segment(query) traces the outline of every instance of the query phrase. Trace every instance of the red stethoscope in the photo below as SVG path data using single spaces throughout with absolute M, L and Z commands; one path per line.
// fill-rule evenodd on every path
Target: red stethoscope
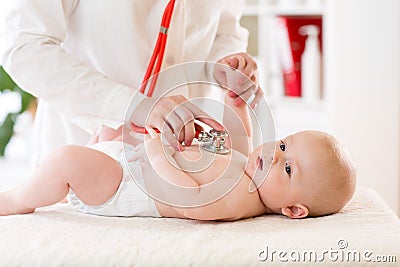
M 173 11 L 175 3 L 175 0 L 170 0 L 166 7 L 164 11 L 156 44 L 154 48 L 153 53 L 150 60 L 141 85 L 140 93 L 144 94 L 148 84 L 150 78 L 153 74 L 147 95 L 148 97 L 152 97 L 158 78 L 158 74 L 160 71 L 164 55 L 167 39 L 169 29 Z M 143 127 L 137 125 L 131 122 L 131 129 L 135 132 L 144 134 L 148 134 L 147 130 Z M 200 132 L 196 131 L 195 137 L 197 138 Z M 156 132 L 161 132 L 157 129 L 155 129 Z
M 141 85 L 140 93 L 144 94 L 148 84 L 149 79 L 153 75 L 147 94 L 148 98 L 152 96 L 158 79 L 158 74 L 160 71 L 163 59 L 168 35 L 168 31 L 170 24 L 175 3 L 175 0 L 170 0 L 165 9 L 163 15 L 158 36 L 157 41 L 155 46 Z M 137 125 L 131 122 L 131 129 L 135 132 L 144 134 L 148 134 L 147 130 L 143 127 Z M 158 132 L 160 130 L 154 129 Z
M 170 0 L 164 11 L 157 41 L 151 58 L 149 63 L 140 89 L 140 93 L 145 94 L 149 79 L 153 75 L 147 94 L 148 98 L 152 96 L 157 82 L 158 74 L 161 68 L 162 62 L 164 55 L 166 44 L 168 31 L 170 24 L 175 3 L 175 0 Z M 210 132 L 205 132 L 196 130 L 195 137 L 197 139 L 201 142 L 203 142 L 201 146 L 203 149 L 212 153 L 225 154 L 223 155 L 230 153 L 230 149 L 225 146 L 225 140 L 228 135 L 224 130 L 222 132 L 211 129 Z M 131 123 L 131 129 L 135 132 L 144 134 L 148 134 L 147 130 L 143 127 Z M 161 132 L 157 129 L 155 129 L 156 132 Z
M 144 94 L 146 89 L 149 78 L 154 75 L 147 93 L 147 96 L 150 97 L 153 95 L 154 90 L 157 80 L 159 71 L 160 71 L 165 50 L 168 33 L 168 31 L 170 24 L 175 3 L 175 0 L 170 0 L 164 11 L 160 27 L 159 35 L 151 58 L 146 71 L 140 90 L 141 93 Z

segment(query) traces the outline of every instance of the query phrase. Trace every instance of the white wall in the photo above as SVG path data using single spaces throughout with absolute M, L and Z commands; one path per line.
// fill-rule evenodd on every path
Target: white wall
M 327 0 L 327 31 L 326 48 L 329 52 L 326 56 L 326 87 L 329 94 L 330 114 L 333 130 L 349 149 L 358 167 L 359 173 L 359 185 L 371 187 L 376 190 L 396 213 L 400 213 L 400 108 L 400 1 L 396 0 Z

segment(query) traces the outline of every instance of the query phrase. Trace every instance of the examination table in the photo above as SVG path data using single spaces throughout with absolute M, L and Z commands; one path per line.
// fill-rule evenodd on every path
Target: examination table
M 1 250 L 0 266 L 267 266 L 291 266 L 295 263 L 299 266 L 312 266 L 317 264 L 339 266 L 352 266 L 356 263 L 361 266 L 376 266 L 378 262 L 391 262 L 389 266 L 398 266 L 400 262 L 400 220 L 386 205 L 376 193 L 369 189 L 358 189 L 352 200 L 340 213 L 328 216 L 295 220 L 276 215 L 269 215 L 233 222 L 211 222 L 164 218 L 113 218 L 81 214 L 73 211 L 68 204 L 58 204 L 44 208 L 39 208 L 34 214 L 0 217 Z

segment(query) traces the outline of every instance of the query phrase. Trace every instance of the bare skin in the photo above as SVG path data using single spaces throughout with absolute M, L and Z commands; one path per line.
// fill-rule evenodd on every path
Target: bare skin
M 161 169 L 163 178 L 174 184 L 198 189 L 203 185 L 211 183 L 223 173 L 226 166 L 231 160 L 244 172 L 233 190 L 220 199 L 207 205 L 195 208 L 181 208 L 168 205 L 156 201 L 156 205 L 161 215 L 167 217 L 187 218 L 205 220 L 234 220 L 251 217 L 268 213 L 280 213 L 292 218 L 301 218 L 306 216 L 308 211 L 306 207 L 300 200 L 306 195 L 312 194 L 317 181 L 306 173 L 292 173 L 295 178 L 289 176 L 286 169 L 284 150 L 290 150 L 290 146 L 283 148 L 281 141 L 277 141 L 280 151 L 275 153 L 272 168 L 268 179 L 255 192 L 249 192 L 249 186 L 257 170 L 264 171 L 259 160 L 259 147 L 250 155 L 248 164 L 246 165 L 248 158 L 238 153 L 233 153 L 232 158 L 225 156 L 217 156 L 210 167 L 201 172 L 195 173 L 181 171 L 174 167 L 161 152 L 162 148 L 157 134 L 153 133 L 152 137 L 146 140 L 148 154 L 154 167 Z M 54 204 L 66 197 L 70 187 L 84 203 L 91 205 L 101 205 L 111 198 L 119 186 L 122 175 L 121 166 L 112 158 L 101 152 L 86 147 L 72 146 L 66 146 L 51 153 L 43 163 L 35 172 L 29 182 L 12 190 L 0 193 L 0 215 L 31 213 L 37 208 Z M 213 154 L 200 152 L 195 145 L 180 153 L 170 150 L 173 157 L 178 164 L 183 167 L 187 163 L 187 159 L 195 160 L 201 157 L 209 157 Z M 290 155 L 291 162 L 297 166 L 312 164 L 314 159 L 321 155 L 316 150 L 309 160 L 301 156 L 302 163 L 298 163 L 294 154 Z M 311 138 L 309 142 L 314 142 L 309 133 L 299 133 L 284 141 L 294 145 L 297 140 L 305 142 L 304 138 Z M 202 190 L 193 190 L 193 197 L 199 197 Z M 304 155 L 304 151 L 298 147 L 298 153 Z
M 215 157 L 210 153 L 202 153 L 196 146 L 188 147 L 183 153 L 176 152 L 172 149 L 163 150 L 159 135 L 149 128 L 150 136 L 146 137 L 145 145 L 152 167 L 162 173 L 162 178 L 176 185 L 193 189 L 192 198 L 202 198 L 206 191 L 201 190 L 201 186 L 212 182 L 223 174 L 227 166 L 231 161 L 235 172 L 241 174 L 235 187 L 223 197 L 209 204 L 194 208 L 185 208 L 172 206 L 156 201 L 157 208 L 162 216 L 168 217 L 187 218 L 203 220 L 234 220 L 251 217 L 268 213 L 280 213 L 292 218 L 302 218 L 308 216 L 308 209 L 306 203 L 307 197 L 313 194 L 313 190 L 321 181 L 320 177 L 329 165 L 329 158 L 324 159 L 324 150 L 319 148 L 323 145 L 322 139 L 314 136 L 323 134 L 312 132 L 301 132 L 276 142 L 277 149 L 272 159 L 261 159 L 260 147 L 254 150 L 248 157 L 238 152 L 234 152 L 231 157 L 219 155 L 212 159 L 212 165 L 200 172 L 186 172 L 174 167 L 168 159 L 169 155 L 184 170 L 188 160 L 197 160 L 203 158 Z M 14 189 L 0 193 L 0 215 L 20 214 L 33 212 L 36 208 L 50 205 L 58 202 L 63 199 L 71 188 L 84 203 L 91 205 L 101 205 L 111 198 L 118 188 L 122 175 L 121 166 L 112 158 L 101 152 L 86 147 L 72 146 L 66 146 L 51 153 L 45 161 L 37 169 L 28 183 Z M 258 175 L 266 175 L 266 170 L 263 166 L 268 160 L 272 160 L 272 166 L 267 178 L 255 192 L 249 192 L 249 186 Z M 160 180 L 153 177 L 147 177 L 150 187 Z M 324 164 L 320 164 L 322 157 Z M 237 174 L 234 179 L 238 178 Z
M 65 146 L 50 154 L 36 170 L 28 183 L 14 189 L 0 193 L 0 214 L 5 215 L 27 213 L 33 212 L 36 208 L 54 204 L 65 198 L 71 188 L 75 193 L 85 204 L 94 205 L 101 205 L 111 198 L 118 188 L 122 177 L 122 168 L 114 159 L 101 152 L 86 147 L 76 146 Z M 160 214 L 166 217 L 172 217 L 216 220 L 220 219 L 231 220 L 259 215 L 266 212 L 265 207 L 260 200 L 257 192 L 248 193 L 248 189 L 251 179 L 244 174 L 235 188 L 226 196 L 210 205 L 193 209 L 182 209 L 156 202 Z M 187 160 L 197 160 L 201 158 L 210 158 L 212 165 L 201 172 L 187 174 L 172 167 L 165 157 L 157 157 L 163 154 L 159 135 L 152 132 L 152 138 L 148 138 L 146 142 L 149 157 L 152 158 L 153 153 L 158 155 L 150 162 L 156 162 L 161 159 L 158 165 L 163 174 L 163 178 L 168 180 L 175 184 L 180 185 L 182 180 L 175 180 L 176 178 L 185 179 L 184 184 L 188 183 L 195 188 L 211 182 L 223 173 L 226 165 L 230 163 L 231 157 L 219 155 L 215 157 L 210 153 L 200 153 L 198 146 L 194 145 L 181 152 L 177 152 L 173 149 L 168 150 L 178 164 L 182 167 L 187 164 Z M 239 163 L 242 173 L 246 162 L 246 157 L 242 155 Z M 103 138 L 119 140 L 121 136 L 114 136 L 112 132 L 108 132 L 108 136 Z M 235 209 L 220 208 L 230 203 L 235 203 Z M 235 161 L 240 153 L 234 153 L 231 158 Z M 234 102 L 233 98 L 227 98 L 232 106 Z M 243 118 L 247 118 L 246 112 L 242 112 Z M 237 110 L 244 111 L 244 105 Z M 247 147 L 241 149 L 249 152 Z
M 148 127 L 149 134 L 145 139 L 146 152 L 152 167 L 159 173 L 160 177 L 145 177 L 146 189 L 158 188 L 162 179 L 179 187 L 190 188 L 190 199 L 205 199 L 208 192 L 201 187 L 218 179 L 236 179 L 237 182 L 233 188 L 221 197 L 205 205 L 187 208 L 169 205 L 156 199 L 156 206 L 161 216 L 205 220 L 225 220 L 229 221 L 256 216 L 268 213 L 278 213 L 293 218 L 305 218 L 309 213 L 309 207 L 315 188 L 324 185 L 324 173 L 330 172 L 331 158 L 326 156 L 326 134 L 318 132 L 308 131 L 297 133 L 275 143 L 275 153 L 268 158 L 260 152 L 264 144 L 253 151 L 251 139 L 252 131 L 247 105 L 239 105 L 236 98 L 231 96 L 231 92 L 227 92 L 225 102 L 230 108 L 224 112 L 224 125 L 230 134 L 233 153 L 230 157 L 201 152 L 196 145 L 188 147 L 181 153 L 172 148 L 164 150 L 159 135 Z M 88 147 L 72 146 L 65 146 L 50 154 L 36 170 L 30 180 L 23 185 L 0 194 L 0 215 L 32 213 L 36 208 L 54 204 L 65 198 L 71 188 L 81 201 L 89 205 L 101 205 L 108 201 L 119 187 L 122 177 L 122 169 L 120 164 L 108 155 Z M 204 169 L 196 172 L 188 171 L 188 160 L 198 160 L 206 162 L 210 159 L 212 163 Z M 350 189 L 335 196 L 335 201 L 345 204 L 354 192 Z M 120 136 L 113 131 L 99 138 L 120 140 Z M 225 177 L 226 166 L 230 164 L 235 175 Z M 257 184 L 257 190 L 253 191 L 249 190 L 249 186 Z M 267 163 L 272 163 L 271 169 L 265 167 Z M 175 196 L 176 192 L 167 191 L 166 193 Z M 179 168 L 170 163 L 172 158 Z
M 7 215 L 33 212 L 36 208 L 51 205 L 63 200 L 71 188 L 84 203 L 92 205 L 100 205 L 106 202 L 117 190 L 122 178 L 122 170 L 120 165 L 113 159 L 105 154 L 87 147 L 71 146 L 65 146 L 49 154 L 49 155 L 36 170 L 29 181 L 22 186 L 0 193 L 0 215 Z M 193 130 L 194 126 L 193 119 L 198 115 L 207 124 L 217 129 L 221 128 L 220 124 L 210 119 L 205 118 L 204 114 L 195 107 L 190 106 L 193 114 L 188 122 L 175 122 L 178 126 L 171 124 L 172 129 L 184 129 L 179 136 L 179 140 L 173 140 L 171 131 L 167 131 L 165 136 L 174 149 L 180 151 L 184 150 L 177 141 L 190 144 L 194 136 Z M 174 107 L 186 101 L 179 96 L 166 99 L 165 104 L 157 106 L 152 112 L 155 116 L 150 116 L 150 126 L 162 129 L 165 116 L 171 111 L 176 112 Z M 240 66 L 235 66 L 239 71 L 253 75 L 252 69 L 257 67 L 251 58 L 242 54 L 230 56 L 241 62 Z M 93 137 L 91 143 L 107 140 L 121 140 L 121 129 L 114 130 L 106 127 L 99 135 Z M 188 109 L 188 105 L 193 105 L 189 102 L 179 107 Z M 197 156 L 197 151 L 189 149 L 186 154 L 195 153 Z M 230 62 L 221 62 L 226 65 Z M 161 211 L 161 213 L 174 213 Z M 164 204 L 163 210 L 167 210 Z M 240 112 L 246 116 L 245 112 Z

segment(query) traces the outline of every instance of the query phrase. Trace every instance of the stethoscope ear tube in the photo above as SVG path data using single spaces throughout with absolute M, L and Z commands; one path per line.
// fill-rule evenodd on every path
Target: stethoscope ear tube
M 140 93 L 145 94 L 149 79 L 153 75 L 147 95 L 149 98 L 153 95 L 164 56 L 168 33 L 175 3 L 175 0 L 170 0 L 165 9 L 163 15 L 157 40 L 150 60 L 143 79 L 140 89 Z M 227 132 L 219 132 L 211 129 L 209 133 L 196 130 L 195 138 L 204 143 L 200 146 L 205 150 L 213 153 L 224 154 L 228 154 L 231 150 L 224 146 L 227 136 Z M 131 122 L 130 126 L 133 132 L 144 134 L 148 134 L 148 131 L 143 127 L 137 125 Z M 160 129 L 153 129 L 158 133 L 160 133 Z
M 147 87 L 147 84 L 151 76 L 154 75 L 151 81 L 150 87 L 147 96 L 151 97 L 153 95 L 155 86 L 157 81 L 159 71 L 160 71 L 163 59 L 168 35 L 168 31 L 170 24 L 175 3 L 175 0 L 170 0 L 164 11 L 160 27 L 158 38 L 151 58 L 146 71 L 140 90 L 143 95 Z
M 167 38 L 168 31 L 170 24 L 175 3 L 175 0 L 170 0 L 164 11 L 160 27 L 159 35 L 150 60 L 144 77 L 140 89 L 140 93 L 144 94 L 147 87 L 148 82 L 152 74 L 153 75 L 150 86 L 147 96 L 150 97 L 153 95 L 157 80 L 159 71 L 160 71 L 165 49 Z M 135 132 L 143 134 L 148 134 L 147 130 L 143 127 L 137 125 L 131 122 L 131 129 Z M 159 129 L 155 129 L 156 132 L 160 133 Z

